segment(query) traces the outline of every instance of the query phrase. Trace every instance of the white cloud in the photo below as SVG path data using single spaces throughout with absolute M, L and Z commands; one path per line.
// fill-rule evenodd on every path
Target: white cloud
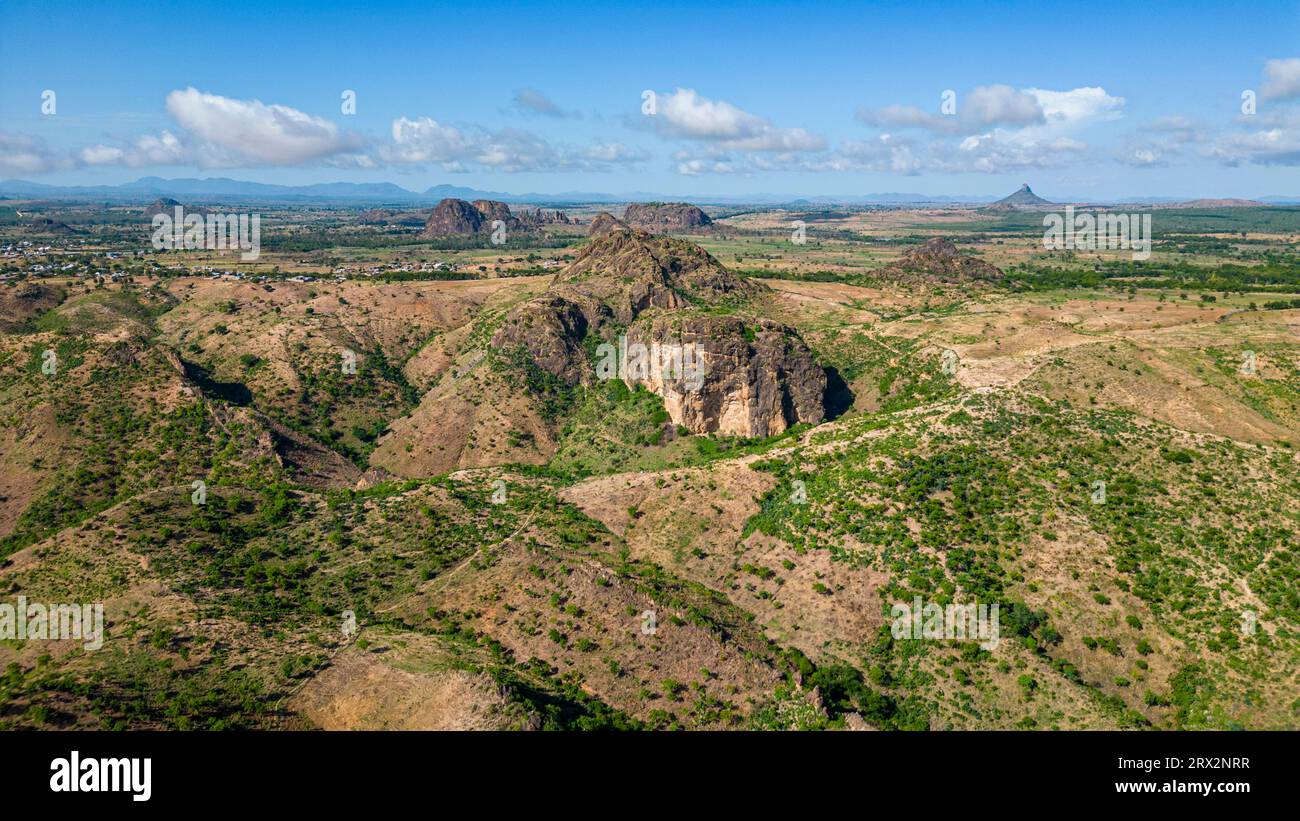
M 1118 119 L 1126 102 L 1125 98 L 1112 96 L 1101 87 L 1083 87 L 1067 91 L 1054 91 L 1034 88 L 1026 89 L 1026 93 L 1034 97 L 1042 111 L 1046 124 L 1043 128 L 1060 130 L 1077 128 L 1098 122 Z
M 505 172 L 603 171 L 615 164 L 629 164 L 642 161 L 645 155 L 617 142 L 598 142 L 583 150 L 554 146 L 541 136 L 519 129 L 492 131 L 481 129 L 463 130 L 453 126 L 441 124 L 429 117 L 413 119 L 402 117 L 393 121 L 391 130 L 392 142 L 379 147 L 379 156 L 382 161 L 395 164 L 438 164 L 448 172 L 462 172 L 473 166 Z
M 456 161 L 473 153 L 473 141 L 457 128 L 441 124 L 429 117 L 422 117 L 414 120 L 402 116 L 391 123 L 392 144 L 381 147 L 380 154 L 387 162 L 421 164 L 444 164 Z
M 1077 135 L 1095 124 L 1120 118 L 1126 101 L 1098 87 L 1084 87 L 1063 91 L 1032 88 L 1018 90 L 1006 85 L 979 86 L 957 100 L 956 114 L 947 115 L 899 105 L 858 111 L 857 119 L 871 126 L 929 131 L 937 138 L 926 145 L 905 143 L 884 132 L 875 143 L 860 143 L 843 147 L 837 160 L 874 170 L 897 169 L 899 173 L 941 172 L 946 173 L 994 173 L 1065 165 L 1084 157 L 1090 147 Z
M 1005 85 L 978 86 L 963 97 L 957 98 L 955 114 L 950 115 L 928 111 L 912 106 L 892 105 L 877 109 L 859 109 L 857 119 L 869 125 L 885 128 L 900 129 L 916 128 L 949 135 L 976 133 L 994 126 L 1021 126 L 1045 122 L 1045 110 L 1034 94 Z
M 935 146 L 927 168 L 954 173 L 974 172 L 985 173 L 1000 173 L 1015 170 L 1062 166 L 1078 160 L 1089 149 L 1086 144 L 1066 136 L 1051 137 L 1043 136 L 1028 137 L 1022 133 L 1007 133 L 996 129 L 993 133 L 966 137 L 955 149 L 945 144 Z
M 1265 81 L 1261 89 L 1261 95 L 1266 99 L 1288 99 L 1300 97 L 1300 58 L 1287 58 L 1285 59 L 1272 59 L 1266 62 L 1264 70 Z
M 1174 115 L 1159 118 L 1143 125 L 1135 132 L 1127 136 L 1114 152 L 1114 158 L 1122 164 L 1138 168 L 1168 166 L 1188 156 L 1187 151 L 1195 146 L 1204 144 L 1213 136 L 1210 129 L 1181 115 Z
M 26 134 L 16 134 L 0 131 L 0 174 L 8 175 L 19 174 L 43 174 L 72 167 L 76 163 L 73 159 L 57 151 L 37 136 Z
M 77 158 L 86 165 L 123 165 L 131 168 L 167 165 L 178 165 L 198 160 L 194 147 L 185 144 L 181 139 L 165 129 L 160 135 L 141 135 L 124 148 L 99 144 L 82 149 Z
M 168 94 L 165 107 L 180 129 L 137 136 L 118 145 L 96 144 L 82 148 L 76 155 L 76 161 L 91 166 L 119 165 L 132 168 L 177 165 L 193 165 L 204 168 L 302 165 L 317 162 L 334 166 L 365 167 L 372 162 L 361 153 L 365 142 L 357 135 L 341 131 L 329 121 L 283 105 L 267 105 L 255 100 L 239 100 L 201 92 L 191 87 Z
M 726 150 L 753 152 L 772 151 L 822 151 L 826 145 L 824 139 L 801 128 L 780 128 L 725 101 L 705 99 L 692 89 L 677 88 L 673 93 L 657 95 L 657 112 L 651 117 L 652 125 L 662 136 L 713 143 Z
M 597 162 L 612 163 L 635 162 L 642 162 L 648 159 L 648 153 L 639 149 L 633 149 L 620 142 L 597 142 L 585 150 L 583 154 L 587 159 Z
M 677 173 L 686 176 L 696 176 L 707 173 L 718 174 L 730 174 L 736 172 L 736 168 L 730 163 L 724 161 L 701 159 L 680 159 L 676 166 Z
M 361 150 L 364 144 L 358 136 L 342 131 L 332 122 L 283 105 L 267 105 L 257 100 L 239 100 L 201 92 L 192 87 L 169 93 L 166 102 L 167 111 L 196 142 L 196 157 L 203 166 L 296 165 Z
M 1137 168 L 1169 166 L 1172 158 L 1178 156 L 1179 152 L 1165 143 L 1155 142 L 1148 143 L 1127 143 L 1121 146 L 1115 153 L 1115 159 L 1122 164 Z
M 1250 164 L 1270 166 L 1300 166 L 1300 115 L 1290 114 L 1278 114 L 1264 121 L 1264 127 L 1257 130 L 1231 134 L 1221 137 L 1208 147 L 1206 154 L 1224 164 L 1231 166 Z
M 996 125 L 1021 126 L 1042 122 L 1047 114 L 1044 104 L 1033 92 L 1021 91 L 1006 85 L 991 85 L 974 88 L 966 97 L 959 110 L 968 121 L 986 127 Z
M 885 132 L 871 140 L 846 142 L 827 164 L 826 170 L 837 171 L 861 171 L 884 172 L 906 175 L 916 175 L 922 166 L 913 142 Z
M 49 146 L 44 140 L 36 136 L 16 133 L 0 132 L 0 175 L 28 175 L 41 174 L 70 167 L 75 163 Z

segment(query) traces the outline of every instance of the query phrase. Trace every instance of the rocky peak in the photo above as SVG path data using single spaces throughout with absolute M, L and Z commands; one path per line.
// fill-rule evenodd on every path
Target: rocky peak
M 1004 207 L 1020 208 L 1051 205 L 1051 203 L 1035 194 L 1026 182 L 1017 191 L 993 204 L 994 207 Z
M 483 225 L 483 214 L 466 200 L 448 198 L 440 201 L 432 211 L 421 234 L 421 238 L 432 238 L 456 236 L 469 236 L 479 232 Z
M 746 436 L 768 436 L 799 422 L 819 423 L 825 416 L 826 375 L 795 330 L 769 320 L 750 317 L 743 309 L 746 300 L 763 294 L 765 287 L 734 275 L 700 247 L 682 240 L 615 226 L 609 233 L 591 239 L 571 264 L 558 275 L 546 292 L 512 309 L 492 338 L 496 351 L 523 350 L 532 363 L 568 384 L 588 383 L 597 377 L 588 358 L 589 336 L 613 344 L 621 334 L 626 344 L 681 351 L 687 345 L 703 366 L 702 378 L 685 383 L 679 374 L 665 373 L 662 367 L 623 377 L 626 382 L 643 384 L 662 397 L 672 422 L 696 432 L 718 432 Z M 706 309 L 735 300 L 730 313 L 716 314 Z
M 882 269 L 877 274 L 883 278 L 907 282 L 942 283 L 956 283 L 974 281 L 995 281 L 1002 278 L 1002 272 L 994 266 L 980 259 L 961 253 L 950 240 L 943 238 L 932 238 L 922 245 L 905 253 L 901 259 Z
M 588 233 L 589 236 L 594 237 L 602 236 L 616 230 L 625 230 L 629 228 L 627 224 L 621 220 L 606 212 L 600 212 L 592 221 Z
M 595 290 L 608 292 L 611 286 L 620 291 L 643 293 L 657 289 L 685 297 L 676 304 L 670 305 L 651 300 L 651 304 L 674 308 L 693 300 L 712 303 L 731 295 L 746 296 L 757 292 L 763 286 L 735 275 L 696 244 L 669 236 L 657 235 L 634 229 L 608 231 L 605 235 L 592 238 L 556 279 L 561 283 L 590 282 Z
M 655 232 L 690 230 L 711 225 L 712 221 L 702 209 L 687 203 L 635 203 L 627 206 L 624 212 L 623 221 L 631 226 Z

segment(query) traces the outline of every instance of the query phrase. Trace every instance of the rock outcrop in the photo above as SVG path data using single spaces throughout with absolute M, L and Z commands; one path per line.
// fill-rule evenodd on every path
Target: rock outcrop
M 1015 192 L 988 206 L 988 210 L 1008 210 L 1031 209 L 1049 207 L 1054 204 L 1040 197 L 1033 192 L 1026 182 Z
M 876 275 L 883 279 L 914 284 L 957 284 L 975 282 L 991 282 L 1001 280 L 1004 275 L 1000 269 L 980 259 L 961 253 L 951 241 L 941 238 L 933 238 L 919 247 L 909 251 L 899 260 L 877 271 Z
M 715 432 L 745 436 L 769 436 L 799 422 L 818 423 L 825 417 L 826 374 L 794 330 L 770 320 L 754 318 L 744 310 L 749 301 L 766 293 L 766 286 L 735 276 L 704 250 L 683 240 L 622 227 L 592 239 L 542 294 L 512 309 L 492 338 L 492 347 L 509 357 L 520 352 L 536 367 L 568 385 L 587 384 L 614 374 L 599 374 L 589 354 L 603 343 L 606 351 L 618 351 L 617 376 L 630 385 L 640 383 L 662 397 L 672 422 L 698 433 Z M 638 348 L 649 355 L 644 367 L 625 368 L 628 351 Z
M 440 201 L 429 216 L 420 237 L 426 239 L 450 237 L 469 237 L 480 233 L 484 226 L 484 214 L 473 205 L 462 199 L 447 198 Z
M 826 374 L 792 329 L 770 320 L 727 316 L 700 315 L 677 317 L 670 314 L 635 323 L 627 332 L 627 347 L 639 344 L 651 353 L 644 373 L 628 372 L 624 381 L 643 385 L 661 396 L 672 421 L 694 432 L 713 432 L 755 437 L 771 436 L 798 422 L 819 423 L 825 415 Z M 679 366 L 669 357 L 653 355 L 655 351 L 688 349 L 697 362 Z M 697 366 L 703 378 L 692 378 Z
M 560 225 L 572 225 L 577 223 L 562 210 L 549 210 L 537 208 L 521 210 L 516 216 L 521 224 L 532 227 L 555 224 Z
M 588 236 L 595 237 L 603 236 L 615 230 L 626 229 L 630 226 L 607 212 L 600 212 L 592 221 L 588 231 Z
M 440 201 L 429 216 L 419 237 L 427 239 L 450 237 L 470 237 L 491 232 L 494 221 L 501 221 L 509 232 L 534 229 L 549 224 L 572 224 L 571 219 L 563 211 L 525 210 L 516 216 L 505 202 L 490 200 L 477 200 L 472 203 L 460 199 L 448 198 Z
M 653 232 L 678 231 L 688 231 L 709 226 L 712 222 L 705 212 L 696 206 L 685 203 L 641 203 L 627 205 L 622 220 L 630 226 Z

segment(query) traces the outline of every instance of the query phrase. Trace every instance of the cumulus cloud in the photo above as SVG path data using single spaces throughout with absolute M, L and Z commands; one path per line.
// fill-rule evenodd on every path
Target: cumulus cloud
M 1276 114 L 1260 122 L 1262 127 L 1253 130 L 1228 134 L 1216 139 L 1206 150 L 1207 155 L 1229 166 L 1252 164 L 1271 166 L 1300 166 L 1300 115 L 1288 112 Z
M 112 146 L 101 144 L 86 147 L 79 152 L 78 159 L 84 164 L 93 166 L 108 165 L 122 165 L 133 168 L 166 165 L 178 165 L 197 160 L 196 150 L 170 131 L 165 130 L 158 135 L 140 135 L 125 146 Z
M 521 129 L 463 129 L 440 123 L 428 117 L 412 118 L 400 117 L 391 124 L 391 143 L 380 146 L 379 159 L 392 164 L 435 164 L 450 172 L 464 171 L 473 166 L 504 172 L 547 171 L 603 171 L 617 164 L 631 164 L 644 160 L 643 154 L 617 142 L 596 142 L 585 150 L 553 145 L 543 137 Z
M 673 93 L 657 95 L 656 112 L 650 118 L 651 125 L 661 136 L 712 143 L 725 150 L 756 152 L 822 151 L 826 146 L 824 139 L 801 128 L 782 128 L 724 101 L 707 99 L 692 89 L 677 88 Z
M 329 121 L 280 104 L 267 105 L 257 100 L 241 100 L 205 93 L 191 87 L 171 92 L 166 99 L 166 110 L 179 127 L 121 140 L 116 144 L 100 143 L 84 147 L 75 153 L 75 162 L 86 165 L 138 167 L 193 165 L 203 168 L 292 166 L 316 163 L 338 166 L 365 167 L 372 161 L 363 154 L 365 143 L 358 135 L 342 131 Z
M 835 157 L 830 160 L 828 170 L 885 172 L 906 175 L 917 175 L 922 167 L 914 142 L 886 132 L 871 140 L 846 142 Z
M 1033 96 L 1042 110 L 1047 129 L 1075 128 L 1099 122 L 1118 119 L 1126 102 L 1125 98 L 1109 95 L 1102 87 L 1083 87 L 1065 91 L 1055 91 L 1033 88 L 1027 89 L 1026 93 Z
M 902 141 L 887 131 L 874 141 L 841 147 L 839 161 L 861 165 L 870 170 L 899 169 L 901 174 L 931 171 L 950 173 L 993 173 L 1060 166 L 1075 162 L 1088 153 L 1090 147 L 1077 135 L 1092 125 L 1120 118 L 1126 100 L 1111 95 L 1099 87 L 1084 87 L 1062 91 L 1034 88 L 1018 89 L 1005 85 L 980 86 L 957 100 L 957 110 L 952 116 L 900 105 L 858 111 L 857 119 L 867 125 L 894 130 L 924 130 L 935 138 L 924 144 Z
M 441 124 L 429 117 L 414 119 L 400 117 L 391 123 L 391 144 L 380 147 L 380 153 L 384 160 L 395 163 L 430 164 L 446 164 L 472 153 L 473 141 L 457 128 Z
M 30 175 L 46 173 L 70 167 L 75 164 L 73 160 L 61 154 L 38 136 L 0 131 L 0 175 Z
M 363 149 L 363 141 L 356 135 L 342 131 L 332 122 L 283 105 L 267 105 L 257 100 L 239 100 L 201 92 L 192 87 L 171 92 L 167 97 L 166 108 L 175 121 L 197 141 L 199 162 L 206 165 L 297 165 Z
M 1265 80 L 1261 88 L 1261 95 L 1266 99 L 1285 99 L 1300 98 L 1300 58 L 1286 58 L 1284 59 L 1272 59 L 1266 62 L 1264 70 Z
M 860 109 L 856 115 L 859 120 L 869 125 L 893 129 L 923 129 L 938 134 L 969 134 L 996 126 L 1021 126 L 1045 122 L 1045 109 L 1034 94 L 1005 85 L 978 86 L 958 101 L 955 113 L 951 115 L 926 111 L 913 106 L 892 105 L 876 109 Z
M 637 163 L 646 161 L 649 157 L 648 153 L 640 149 L 634 149 L 620 142 L 597 142 L 583 151 L 583 156 L 594 162 L 613 163 Z
M 1126 136 L 1114 152 L 1114 158 L 1122 164 L 1137 168 L 1158 167 L 1168 166 L 1189 156 L 1192 149 L 1207 142 L 1213 134 L 1209 128 L 1180 115 L 1159 118 L 1143 125 L 1135 132 Z

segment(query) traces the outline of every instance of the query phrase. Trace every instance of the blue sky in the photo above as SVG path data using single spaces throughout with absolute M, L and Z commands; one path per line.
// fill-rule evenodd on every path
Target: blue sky
M 365 3 L 54 3 L 8 1 L 0 5 L 0 176 L 63 184 L 117 183 L 143 176 L 224 176 L 265 182 L 390 181 L 418 191 L 439 182 L 515 192 L 651 191 L 675 194 L 783 193 L 845 195 L 892 191 L 961 195 L 1003 193 L 1026 181 L 1047 197 L 1300 195 L 1300 2 L 1236 5 L 1224 3 L 708 3 Z M 341 112 L 342 91 L 356 92 L 356 114 Z M 955 91 L 955 113 L 941 111 L 943 91 Z M 1245 90 L 1256 93 L 1254 114 L 1242 113 Z M 41 113 L 45 90 L 55 91 L 53 114 Z M 642 113 L 645 90 L 655 91 L 654 114 Z

